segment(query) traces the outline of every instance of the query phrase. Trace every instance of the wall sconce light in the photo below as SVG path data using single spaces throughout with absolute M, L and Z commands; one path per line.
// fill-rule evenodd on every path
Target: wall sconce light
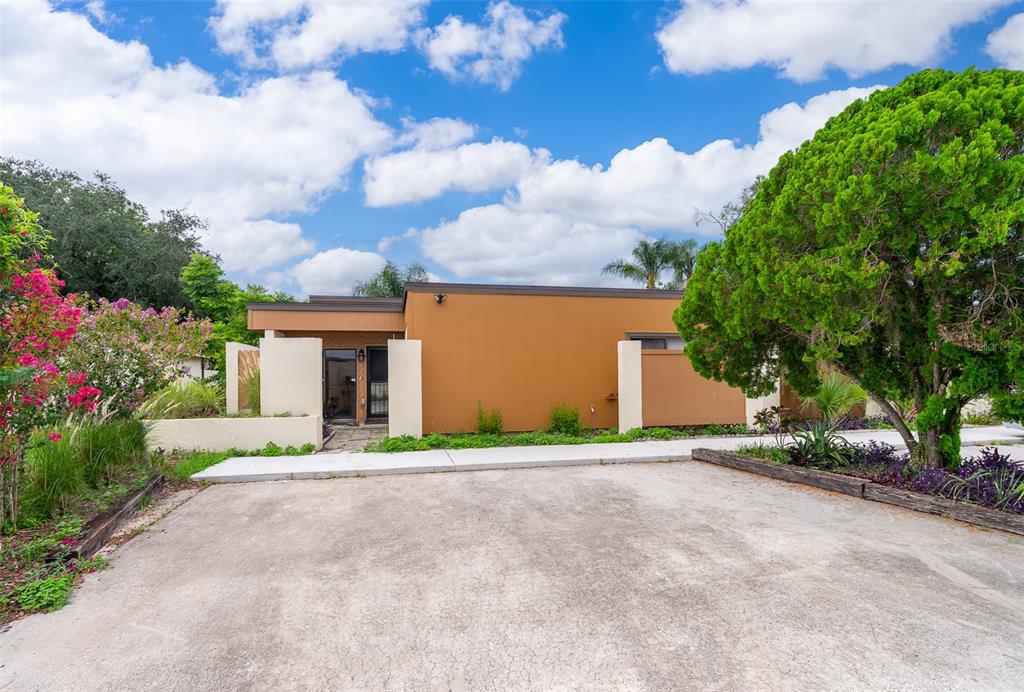
M 437 304 L 442 304 L 447 300 L 447 295 L 439 293 L 433 296 Z
M 357 359 L 359 363 L 363 363 L 365 360 L 366 356 L 365 352 L 363 348 L 360 348 L 357 353 Z

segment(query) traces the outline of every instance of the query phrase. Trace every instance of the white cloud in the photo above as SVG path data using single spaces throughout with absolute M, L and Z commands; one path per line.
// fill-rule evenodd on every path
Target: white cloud
M 641 235 L 634 229 L 609 227 L 575 221 L 554 213 L 516 211 L 502 205 L 491 205 L 466 210 L 455 220 L 421 232 L 421 244 L 425 256 L 449 268 L 458 277 L 484 277 L 496 281 L 569 285 L 591 284 L 600 279 L 597 275 L 609 259 L 628 254 Z
M 567 16 L 557 11 L 534 21 L 522 8 L 503 0 L 488 5 L 485 23 L 479 24 L 464 21 L 461 17 L 450 15 L 438 26 L 420 30 L 417 39 L 431 67 L 442 72 L 450 78 L 460 78 L 496 85 L 502 90 L 508 90 L 521 73 L 522 65 L 535 51 L 563 47 L 562 25 Z
M 369 279 L 384 266 L 385 259 L 377 253 L 354 250 L 342 247 L 339 247 L 320 252 L 298 263 L 291 271 L 291 276 L 305 294 L 350 295 L 354 283 Z
M 185 207 L 212 221 L 207 243 L 222 254 L 227 266 L 255 268 L 273 264 L 310 248 L 296 225 L 263 218 L 308 211 L 330 190 L 344 185 L 347 173 L 357 158 L 389 148 L 393 136 L 389 128 L 375 119 L 366 99 L 327 71 L 257 81 L 236 94 L 222 94 L 212 76 L 187 62 L 163 67 L 156 66 L 147 47 L 137 41 L 119 42 L 96 30 L 83 15 L 54 10 L 45 1 L 0 5 L 0 121 L 0 150 L 10 156 L 39 159 L 50 166 L 75 170 L 86 175 L 97 169 L 109 174 L 150 210 Z
M 784 152 L 799 145 L 852 101 L 869 95 L 874 88 L 855 88 L 818 95 L 804 104 L 789 103 L 761 117 L 758 142 L 744 146 L 730 140 L 717 140 L 692 153 L 676 150 L 662 137 L 619 152 L 607 167 L 600 165 L 586 166 L 575 160 L 560 160 L 529 169 L 502 203 L 462 211 L 458 218 L 421 231 L 419 235 L 423 254 L 461 277 L 486 277 L 498 280 L 593 284 L 608 281 L 599 271 L 610 260 L 627 255 L 642 232 L 663 231 L 713 234 L 717 227 L 695 225 L 694 214 L 697 210 L 716 210 L 735 197 L 760 174 L 766 174 Z
M 985 49 L 988 54 L 998 66 L 1018 70 L 1024 70 L 1024 12 L 1013 16 L 999 29 L 989 35 Z
M 488 143 L 469 143 L 453 148 L 438 150 L 409 150 L 368 159 L 364 164 L 365 172 L 364 184 L 367 204 L 375 207 L 420 201 L 431 198 L 453 189 L 476 192 L 505 187 L 512 184 L 523 176 L 533 167 L 548 162 L 548 153 L 544 150 L 532 151 L 523 144 L 495 139 Z
M 255 67 L 275 64 L 282 69 L 293 69 L 323 64 L 335 58 L 350 56 L 362 52 L 397 52 L 405 46 L 412 30 L 423 22 L 426 0 L 389 0 L 383 3 L 372 0 L 352 0 L 344 2 L 318 2 L 306 0 L 276 0 L 272 2 L 253 2 L 249 0 L 220 0 L 210 25 L 220 50 L 238 56 L 245 65 Z
M 821 78 L 828 69 L 837 68 L 854 77 L 902 64 L 922 67 L 933 65 L 950 47 L 953 29 L 982 19 L 992 9 L 1011 0 L 952 0 L 940 2 L 779 2 L 724 0 L 684 0 L 681 8 L 657 34 L 667 67 L 674 72 L 692 74 L 751 67 L 760 64 L 776 67 L 784 77 L 801 82 Z
M 396 140 L 396 146 L 412 146 L 417 149 L 430 150 L 442 149 L 458 145 L 471 139 L 476 134 L 476 127 L 459 119 L 441 117 L 437 117 L 423 122 L 417 122 L 410 119 L 403 119 L 405 130 Z

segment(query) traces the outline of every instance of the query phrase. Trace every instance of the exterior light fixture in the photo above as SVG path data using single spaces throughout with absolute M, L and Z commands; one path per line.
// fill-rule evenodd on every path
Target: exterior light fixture
M 437 304 L 442 304 L 447 300 L 447 295 L 439 293 L 433 296 Z
M 363 348 L 360 348 L 357 353 L 357 358 L 358 362 L 363 363 L 365 360 L 366 356 L 365 352 Z

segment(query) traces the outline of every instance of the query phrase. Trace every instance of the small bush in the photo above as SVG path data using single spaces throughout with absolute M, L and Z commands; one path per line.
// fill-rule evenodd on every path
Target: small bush
M 52 517 L 65 513 L 72 503 L 86 488 L 83 462 L 74 442 L 74 431 L 65 430 L 54 435 L 60 435 L 59 439 L 50 439 L 44 431 L 34 435 L 30 448 L 26 455 L 27 468 L 22 499 L 22 511 Z
M 582 436 L 585 430 L 578 407 L 567 404 L 563 404 L 553 408 L 550 413 L 548 429 L 548 433 L 561 434 L 571 436 Z
M 154 419 L 193 418 L 216 417 L 224 412 L 224 389 L 214 382 L 194 380 L 185 378 L 174 382 L 158 392 L 141 407 L 138 417 Z
M 830 470 L 836 470 L 846 467 L 855 457 L 855 451 L 845 439 L 835 433 L 834 429 L 823 422 L 811 422 L 805 430 L 792 432 L 794 443 L 788 447 L 791 463 L 798 465 Z
M 500 435 L 503 430 L 503 423 L 501 411 L 497 409 L 493 409 L 485 411 L 478 401 L 476 425 L 476 432 L 479 434 L 487 434 Z
M 66 604 L 72 590 L 72 578 L 69 574 L 60 576 L 52 576 L 26 583 L 16 588 L 13 593 L 14 599 L 23 610 L 36 611 L 43 610 L 50 611 L 59 609 Z
M 1001 423 L 1001 419 L 990 412 L 984 411 L 977 411 L 968 413 L 963 416 L 963 423 L 970 425 L 977 425 L 981 426 L 992 425 L 997 425 Z
M 37 562 L 41 562 L 47 555 L 58 543 L 58 539 L 53 536 L 44 536 L 33 540 L 19 547 L 15 553 L 19 562 L 26 563 Z
M 74 445 L 81 460 L 83 476 L 87 484 L 97 488 L 101 483 L 113 481 L 120 473 L 144 460 L 146 453 L 145 437 L 146 433 L 144 425 L 139 420 L 115 420 L 100 425 L 84 426 L 78 429 L 74 436 Z
M 1015 513 L 1024 513 L 1024 463 L 1014 461 L 1007 455 L 998 453 L 998 449 L 989 447 L 982 450 L 978 456 L 965 458 L 957 470 L 949 473 L 941 482 L 935 484 L 934 493 L 951 499 L 968 501 Z

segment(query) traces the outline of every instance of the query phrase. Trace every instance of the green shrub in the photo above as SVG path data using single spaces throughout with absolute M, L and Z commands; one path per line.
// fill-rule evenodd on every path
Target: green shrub
M 276 444 L 272 442 L 268 442 L 265 447 L 261 451 L 261 456 L 282 456 L 284 452 L 281 447 Z
M 801 401 L 805 409 L 812 407 L 818 407 L 823 420 L 827 423 L 833 423 L 846 414 L 855 407 L 866 402 L 867 396 L 863 389 L 850 378 L 842 374 L 833 372 L 825 376 L 817 393 L 809 397 L 801 397 Z
M 1001 423 L 1001 419 L 990 412 L 984 411 L 976 411 L 963 415 L 963 423 L 970 425 L 997 425 Z
M 476 425 L 476 432 L 479 434 L 487 434 L 500 435 L 503 430 L 502 414 L 499 409 L 484 410 L 478 401 Z
M 84 467 L 79 451 L 75 448 L 73 428 L 55 433 L 60 439 L 50 439 L 47 433 L 41 432 L 34 434 L 26 458 L 26 476 L 23 482 L 22 513 L 33 513 L 53 517 L 64 513 L 75 499 L 86 490 Z
M 823 422 L 814 421 L 805 430 L 792 432 L 794 443 L 788 447 L 790 463 L 829 470 L 838 470 L 849 465 L 852 459 L 854 450 L 851 445 L 830 426 Z
M 552 408 L 549 418 L 548 433 L 562 434 L 570 436 L 582 436 L 585 430 L 578 407 L 567 404 L 563 404 Z
M 100 425 L 84 426 L 78 429 L 74 436 L 74 446 L 77 451 L 83 466 L 82 472 L 86 483 L 92 487 L 98 487 L 101 483 L 112 481 L 121 473 L 144 460 L 146 456 L 145 428 L 142 422 L 137 420 L 114 420 Z
M 72 579 L 70 575 L 53 576 L 26 583 L 16 588 L 13 593 L 14 599 L 22 609 L 30 611 L 46 610 L 50 611 L 59 609 L 65 605 L 70 595 L 72 587 Z
M 220 385 L 210 381 L 202 381 L 184 378 L 172 383 L 158 392 L 141 407 L 138 414 L 140 418 L 161 419 L 217 417 L 224 412 L 224 390 Z
M 44 536 L 33 540 L 19 547 L 16 552 L 17 559 L 23 563 L 41 562 L 47 555 L 58 543 L 58 539 L 53 536 Z

